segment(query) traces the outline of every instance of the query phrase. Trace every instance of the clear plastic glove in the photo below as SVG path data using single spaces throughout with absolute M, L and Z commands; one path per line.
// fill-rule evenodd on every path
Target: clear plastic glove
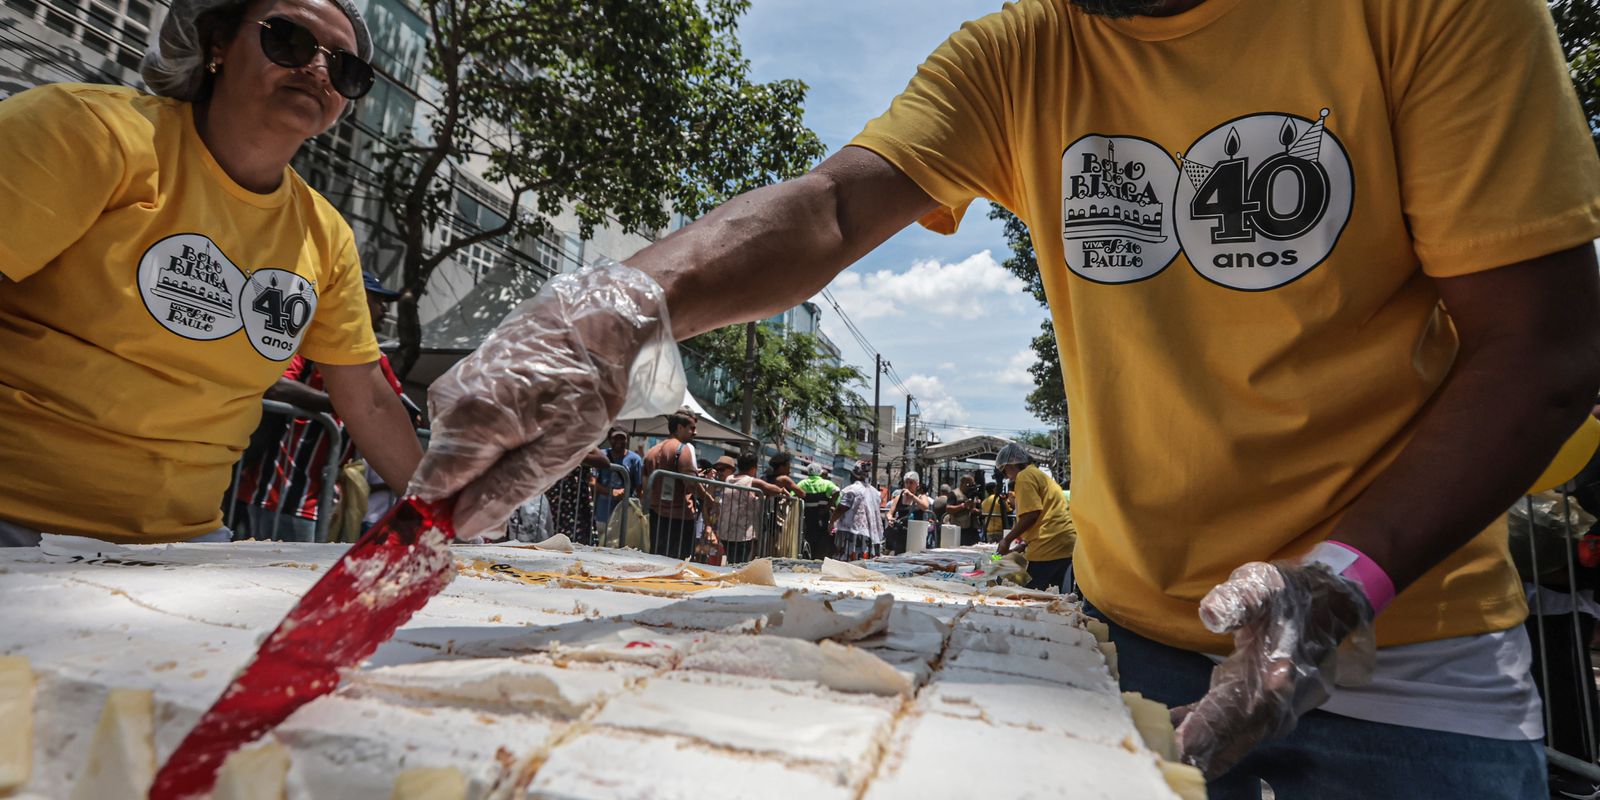
M 408 490 L 430 501 L 457 496 L 454 521 L 459 538 L 471 542 L 502 528 L 516 506 L 541 493 L 570 472 L 600 442 L 612 420 L 669 413 L 682 405 L 686 383 L 661 287 L 644 273 L 613 261 L 607 260 L 551 279 L 538 294 L 509 315 L 478 348 L 429 387 L 432 440 Z
M 1222 775 L 1261 741 L 1290 733 L 1301 715 L 1327 701 L 1334 684 L 1357 685 L 1370 679 L 1375 650 L 1372 628 L 1373 610 L 1360 586 L 1319 564 L 1253 562 L 1237 568 L 1226 582 L 1212 589 L 1200 602 L 1200 616 L 1209 631 L 1234 634 L 1235 651 L 1213 670 L 1210 690 L 1199 702 L 1172 710 L 1182 760 L 1199 769 L 1210 779 Z

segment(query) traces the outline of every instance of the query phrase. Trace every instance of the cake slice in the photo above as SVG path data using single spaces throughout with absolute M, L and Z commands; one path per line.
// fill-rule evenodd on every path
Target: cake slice
M 991 797 L 1012 800 L 1058 800 L 1067 796 L 1076 800 L 1179 800 L 1164 774 L 1161 761 L 1146 750 L 1133 751 L 1080 738 L 935 714 L 914 714 L 865 792 L 863 800 L 925 800 L 931 797 Z M 979 747 L 991 757 L 977 765 L 972 762 L 973 747 Z
M 20 656 L 0 656 L 0 722 L 0 766 L 0 796 L 14 791 L 28 782 L 31 774 L 33 749 L 33 710 L 36 682 L 27 658 Z
M 157 767 L 153 738 L 154 733 L 153 694 L 150 690 L 114 689 L 109 692 L 90 745 L 87 762 L 73 789 L 72 800 L 107 800 L 111 798 L 142 798 L 148 793 Z

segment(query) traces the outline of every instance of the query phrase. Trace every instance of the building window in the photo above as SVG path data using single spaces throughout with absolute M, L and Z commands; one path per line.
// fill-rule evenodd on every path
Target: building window
M 84 45 L 87 50 L 101 55 L 136 73 L 149 42 L 153 8 L 151 0 L 0 0 L 0 4 L 18 11 L 24 17 L 71 38 Z

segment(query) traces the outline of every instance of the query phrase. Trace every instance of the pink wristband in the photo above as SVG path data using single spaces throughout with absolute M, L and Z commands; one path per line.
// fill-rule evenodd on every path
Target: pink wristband
M 1394 584 L 1384 570 L 1371 558 L 1356 548 L 1342 542 L 1329 540 L 1320 543 L 1308 553 L 1304 560 L 1308 563 L 1320 563 L 1328 566 L 1333 573 L 1350 580 L 1360 586 L 1375 614 L 1379 613 L 1395 598 Z

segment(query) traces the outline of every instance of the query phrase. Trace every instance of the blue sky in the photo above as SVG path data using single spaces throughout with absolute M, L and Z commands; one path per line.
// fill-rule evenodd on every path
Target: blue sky
M 956 236 L 940 236 L 913 225 L 840 275 L 829 289 L 868 340 L 881 351 L 916 398 L 925 420 L 959 427 L 934 427 L 947 442 L 979 428 L 1043 430 L 1044 425 L 1025 410 L 1022 399 L 1033 386 L 1025 368 L 1034 361 L 1028 344 L 1046 313 L 999 264 L 1009 254 L 999 225 L 987 219 L 987 203 L 975 203 Z M 1000 0 L 756 0 L 740 26 L 740 38 L 759 81 L 798 77 L 810 86 L 805 119 L 832 152 L 842 147 L 903 88 L 923 58 L 965 21 L 999 9 Z M 832 309 L 819 297 L 824 309 L 823 328 L 842 349 L 847 360 L 870 373 L 873 355 L 856 344 Z M 886 379 L 883 402 L 904 406 L 904 395 Z

